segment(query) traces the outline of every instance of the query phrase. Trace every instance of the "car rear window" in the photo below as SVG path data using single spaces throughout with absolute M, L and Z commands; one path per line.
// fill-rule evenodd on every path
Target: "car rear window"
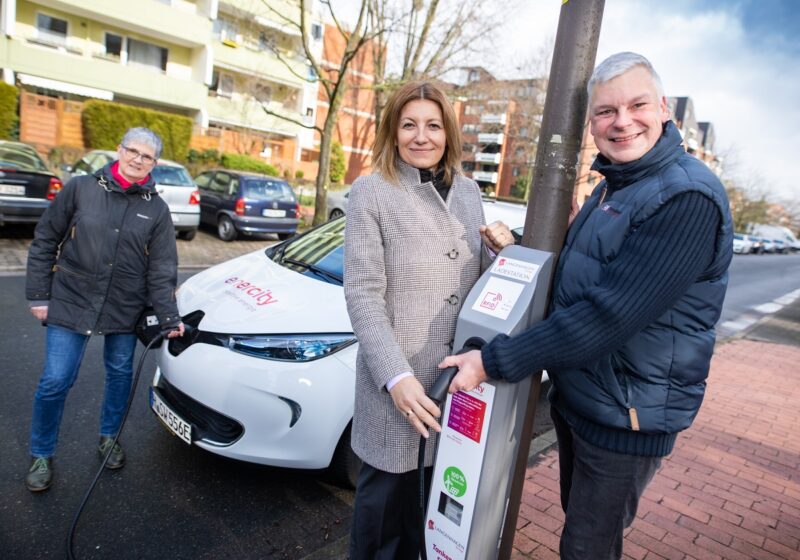
M 48 168 L 37 154 L 32 149 L 28 150 L 23 147 L 5 146 L 0 146 L 0 168 L 5 168 L 18 169 L 24 171 L 49 172 Z
M 193 182 L 188 172 L 183 167 L 165 166 L 156 166 L 151 173 L 156 183 L 169 186 L 193 186 Z
M 288 183 L 281 181 L 251 179 L 244 182 L 243 193 L 243 197 L 253 200 L 295 200 L 295 195 Z

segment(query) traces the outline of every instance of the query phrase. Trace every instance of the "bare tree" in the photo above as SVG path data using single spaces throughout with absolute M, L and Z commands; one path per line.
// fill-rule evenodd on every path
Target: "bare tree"
M 330 184 L 329 173 L 334 130 L 343 96 L 347 86 L 346 75 L 350 65 L 360 51 L 374 39 L 384 33 L 381 27 L 372 27 L 368 30 L 366 25 L 369 0 L 361 0 L 356 22 L 349 28 L 343 25 L 337 17 L 329 0 L 319 0 L 325 8 L 337 31 L 343 39 L 345 46 L 341 58 L 338 62 L 320 60 L 310 48 L 309 35 L 309 25 L 307 18 L 308 0 L 299 0 L 299 21 L 294 20 L 271 6 L 267 0 L 262 0 L 265 7 L 275 17 L 286 25 L 297 29 L 301 34 L 304 53 L 323 92 L 328 105 L 328 110 L 322 127 L 307 124 L 298 119 L 293 119 L 281 114 L 270 111 L 266 106 L 262 105 L 263 110 L 268 114 L 293 122 L 302 127 L 316 130 L 320 134 L 319 167 L 316 182 L 315 211 L 313 226 L 323 223 L 327 217 L 327 194 Z M 297 74 L 289 63 L 281 58 L 280 53 L 275 53 L 296 76 L 307 81 L 308 77 Z
M 383 109 L 389 94 L 400 85 L 412 80 L 429 79 L 439 79 L 447 73 L 490 51 L 488 40 L 506 20 L 502 15 L 513 10 L 514 2 L 498 2 L 492 0 L 376 0 L 369 0 L 369 26 L 375 26 L 382 31 L 381 44 L 375 46 L 375 106 L 376 128 L 381 121 Z M 394 62 L 388 59 L 390 52 L 399 54 Z

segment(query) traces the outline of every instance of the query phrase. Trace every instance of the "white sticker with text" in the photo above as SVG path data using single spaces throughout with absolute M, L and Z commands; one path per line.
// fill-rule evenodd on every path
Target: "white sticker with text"
M 504 320 L 507 319 L 511 311 L 519 298 L 524 286 L 521 284 L 495 277 L 491 277 L 485 285 L 472 309 L 479 312 Z
M 506 258 L 501 256 L 496 258 L 491 269 L 492 273 L 504 276 L 529 283 L 536 277 L 540 267 L 539 265 L 515 259 Z

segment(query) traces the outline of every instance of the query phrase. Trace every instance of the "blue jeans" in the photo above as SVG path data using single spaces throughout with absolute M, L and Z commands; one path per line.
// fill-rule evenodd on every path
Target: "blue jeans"
M 44 370 L 35 395 L 31 427 L 30 450 L 33 457 L 50 457 L 54 454 L 66 397 L 77 377 L 89 337 L 57 326 L 47 326 L 46 349 Z M 100 425 L 100 436 L 114 436 L 118 432 L 131 387 L 133 361 L 137 339 L 135 334 L 106 334 L 104 342 L 104 360 L 106 372 L 105 392 Z
M 623 530 L 634 522 L 639 500 L 662 462 L 661 458 L 629 455 L 611 452 L 592 445 L 579 437 L 569 426 L 555 408 L 551 406 L 551 414 L 556 431 L 558 444 L 561 498 L 562 508 L 565 513 L 565 522 L 560 541 L 560 556 L 562 560 L 619 560 L 622 556 Z

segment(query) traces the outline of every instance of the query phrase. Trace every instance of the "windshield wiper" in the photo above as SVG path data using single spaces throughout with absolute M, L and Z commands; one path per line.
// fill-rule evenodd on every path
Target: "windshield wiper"
M 339 275 L 316 266 L 316 265 L 289 257 L 283 257 L 280 262 L 291 264 L 305 268 L 319 275 L 327 277 L 341 283 L 343 282 L 343 278 Z

